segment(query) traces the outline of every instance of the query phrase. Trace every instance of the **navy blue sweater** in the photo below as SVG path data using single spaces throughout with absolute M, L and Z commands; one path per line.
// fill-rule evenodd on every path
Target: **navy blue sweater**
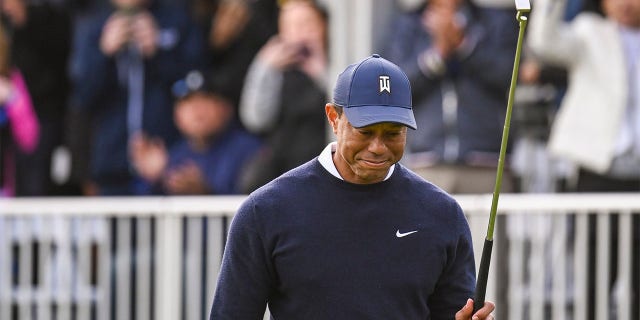
M 274 319 L 451 319 L 473 293 L 475 282 L 475 267 L 470 232 L 461 208 L 453 198 L 400 165 L 386 181 L 369 185 L 356 185 L 338 179 L 325 170 L 315 159 L 278 178 L 251 194 L 241 207 L 232 223 L 211 313 L 211 319 L 262 319 L 267 302 Z

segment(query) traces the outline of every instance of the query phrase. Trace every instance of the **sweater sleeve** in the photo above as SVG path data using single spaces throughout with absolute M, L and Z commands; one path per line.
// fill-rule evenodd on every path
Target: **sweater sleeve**
M 555 65 L 564 66 L 570 65 L 575 58 L 575 54 L 580 51 L 581 44 L 579 39 L 570 24 L 563 21 L 566 4 L 566 0 L 561 1 L 551 0 L 539 0 L 535 2 L 536 7 L 531 11 L 531 19 L 528 30 L 527 43 L 532 52 L 544 61 Z
M 472 297 L 475 286 L 475 264 L 471 236 L 469 228 L 461 208 L 456 204 L 456 227 L 454 231 L 456 235 L 451 245 L 447 250 L 448 259 L 443 272 L 440 276 L 435 289 L 428 302 L 432 315 L 432 320 L 454 319 L 456 312 L 460 310 L 465 304 L 468 298 Z
M 241 120 L 245 127 L 252 132 L 257 133 L 262 133 L 271 129 L 275 126 L 280 110 L 280 97 L 283 80 L 283 73 L 264 63 L 257 57 L 252 63 L 247 74 L 240 102 L 239 111 Z
M 273 280 L 270 255 L 255 219 L 255 207 L 250 197 L 241 207 L 232 221 L 223 257 L 222 265 L 211 310 L 210 320 L 259 320 L 263 318 Z

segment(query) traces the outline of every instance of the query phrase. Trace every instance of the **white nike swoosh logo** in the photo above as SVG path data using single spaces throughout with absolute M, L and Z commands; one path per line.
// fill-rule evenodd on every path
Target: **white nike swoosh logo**
M 401 238 L 417 232 L 419 231 L 417 230 L 404 233 L 401 233 L 400 230 L 397 230 L 396 235 L 396 237 Z

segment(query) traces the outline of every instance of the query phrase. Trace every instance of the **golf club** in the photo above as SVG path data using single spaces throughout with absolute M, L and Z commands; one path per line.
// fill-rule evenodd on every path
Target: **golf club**
M 531 8 L 529 0 L 515 0 L 515 4 L 517 12 L 516 19 L 519 23 L 519 32 L 509 92 L 508 101 L 499 156 L 495 185 L 492 200 L 488 227 L 481 257 L 480 267 L 479 267 L 474 298 L 474 314 L 484 306 L 489 269 L 493 244 L 493 238 L 499 195 L 502 183 L 502 179 L 510 125 L 513 104 L 514 94 L 518 76 L 519 64 L 521 55 L 523 38 L 528 19 L 525 13 L 531 12 Z

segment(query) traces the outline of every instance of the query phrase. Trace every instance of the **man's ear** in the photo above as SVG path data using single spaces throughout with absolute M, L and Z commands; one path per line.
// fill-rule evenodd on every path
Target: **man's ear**
M 337 128 L 337 123 L 339 116 L 339 115 L 335 108 L 331 103 L 327 103 L 325 106 L 325 111 L 328 121 L 332 128 L 334 133 L 336 132 Z

